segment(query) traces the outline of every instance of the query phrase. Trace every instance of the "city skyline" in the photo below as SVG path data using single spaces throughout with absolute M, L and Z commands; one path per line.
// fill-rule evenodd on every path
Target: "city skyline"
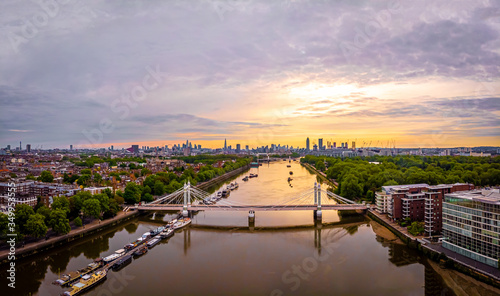
M 175 1 L 167 3 L 142 3 L 132 7 L 97 1 L 80 5 L 72 4 L 55 8 L 33 2 L 29 4 L 13 1 L 2 12 L 1 33 L 5 41 L 0 46 L 0 103 L 0 147 L 21 142 L 44 147 L 129 147 L 133 144 L 159 146 L 190 140 L 208 148 L 218 148 L 225 137 L 232 143 L 254 147 L 280 143 L 303 147 L 305 137 L 343 142 L 395 142 L 397 147 L 423 147 L 500 146 L 500 82 L 500 23 L 496 14 L 499 2 L 483 1 L 456 1 L 452 3 L 429 1 L 423 3 L 389 2 L 303 1 L 276 3 L 242 1 L 222 9 L 210 1 L 198 1 L 196 5 Z M 48 15 L 46 26 L 37 26 L 36 15 Z

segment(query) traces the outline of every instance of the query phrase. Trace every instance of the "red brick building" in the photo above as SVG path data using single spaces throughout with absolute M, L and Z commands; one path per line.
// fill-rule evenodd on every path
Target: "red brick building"
M 381 213 L 387 213 L 389 217 L 394 220 L 403 220 L 408 218 L 412 221 L 425 221 L 425 231 L 428 236 L 441 233 L 442 225 L 442 206 L 444 195 L 450 193 L 461 191 L 466 191 L 474 189 L 474 184 L 457 183 L 455 184 L 444 184 L 432 186 L 425 184 L 399 185 L 393 186 L 382 186 L 382 192 L 376 192 L 376 197 L 377 211 Z

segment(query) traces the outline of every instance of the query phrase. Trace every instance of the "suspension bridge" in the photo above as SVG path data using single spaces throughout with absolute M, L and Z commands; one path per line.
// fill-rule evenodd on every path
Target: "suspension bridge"
M 150 203 L 138 205 L 137 209 L 141 211 L 182 211 L 183 216 L 188 216 L 190 211 L 283 211 L 310 210 L 314 211 L 314 217 L 320 219 L 322 215 L 322 210 L 335 210 L 339 211 L 352 210 L 365 210 L 368 208 L 363 204 L 359 204 L 326 190 L 322 189 L 320 184 L 315 183 L 311 188 L 294 196 L 288 198 L 279 203 L 273 204 L 247 204 L 218 197 L 214 194 L 210 194 L 206 192 L 194 187 L 189 182 L 183 186 L 184 187 L 172 193 L 158 199 Z M 326 197 L 322 205 L 322 196 Z

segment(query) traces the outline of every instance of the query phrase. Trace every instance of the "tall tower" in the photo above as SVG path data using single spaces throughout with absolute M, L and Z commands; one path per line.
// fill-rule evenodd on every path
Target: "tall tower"
M 225 138 L 224 145 L 224 149 L 226 152 L 227 148 L 227 141 Z
M 22 145 L 20 140 L 20 143 L 19 150 L 22 151 Z
M 310 150 L 310 141 L 309 136 L 306 140 L 306 150 Z
M 319 138 L 318 141 L 319 150 L 323 150 L 323 138 Z

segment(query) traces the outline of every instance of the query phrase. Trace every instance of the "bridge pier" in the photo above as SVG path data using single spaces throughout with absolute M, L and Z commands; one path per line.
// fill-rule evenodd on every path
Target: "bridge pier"
M 322 219 L 321 200 L 321 185 L 316 183 L 315 184 L 315 197 L 317 197 L 317 210 L 314 211 L 314 216 L 315 220 L 317 220 L 321 221 Z
M 255 212 L 254 210 L 250 210 L 248 216 L 248 221 L 249 227 L 252 231 L 255 226 Z

